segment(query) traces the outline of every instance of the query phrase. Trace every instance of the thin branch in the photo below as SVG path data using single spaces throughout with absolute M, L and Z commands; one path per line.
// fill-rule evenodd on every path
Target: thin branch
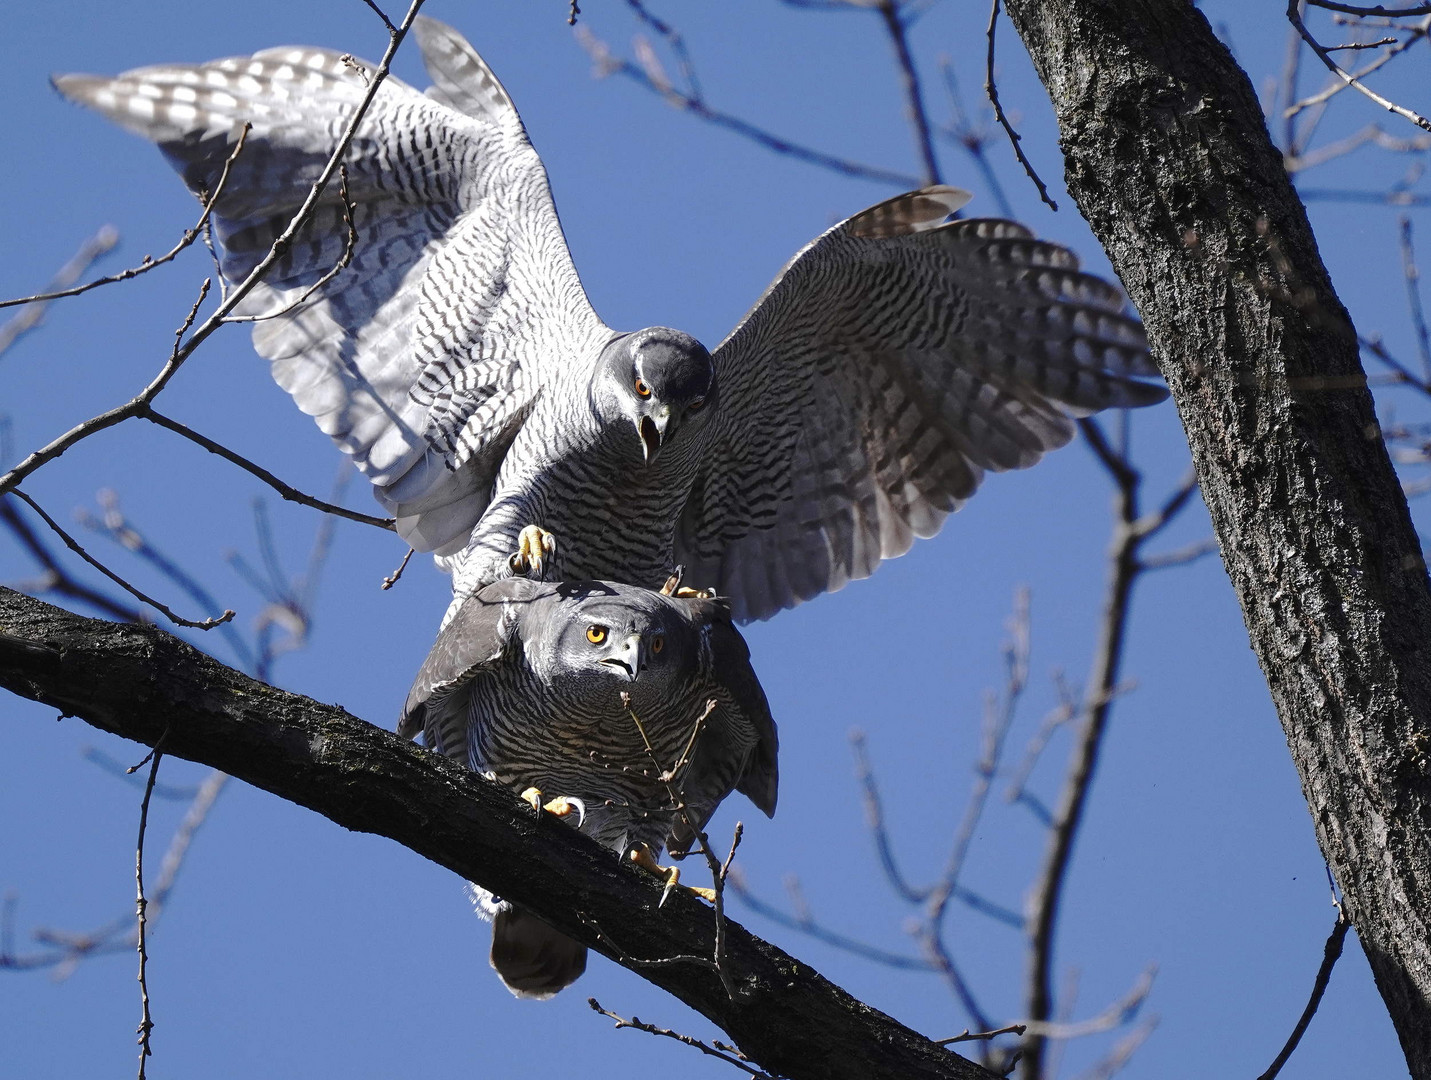
M 950 106 L 951 123 L 940 132 L 958 144 L 973 160 L 998 206 L 1002 217 L 1013 218 L 1015 214 L 1001 183 L 989 160 L 986 151 L 990 140 L 986 129 L 981 125 L 976 128 L 964 109 L 953 64 L 948 56 L 940 57 L 940 69 Z
M 1081 421 L 1084 435 L 1114 482 L 1116 491 L 1113 542 L 1109 557 L 1109 577 L 1095 657 L 1081 712 L 1084 720 L 1053 818 L 1042 870 L 1029 902 L 1028 929 L 1030 962 L 1025 991 L 1030 1033 L 1024 1037 L 1021 1070 L 1030 1079 L 1042 1077 L 1047 1038 L 1039 1029 L 1051 1019 L 1053 1009 L 1052 964 L 1058 913 L 1074 843 L 1087 803 L 1118 684 L 1133 587 L 1140 572 L 1138 553 L 1141 543 L 1167 524 L 1190 497 L 1191 486 L 1186 480 L 1160 510 L 1144 519 L 1138 508 L 1141 477 L 1124 456 L 1110 447 L 1096 422 Z
M 105 225 L 83 242 L 80 248 L 56 273 L 50 282 L 46 293 L 31 301 L 16 314 L 0 327 L 0 354 L 4 353 L 21 337 L 39 324 L 55 290 L 68 286 L 86 271 L 92 263 L 109 251 L 117 244 L 119 233 L 111 226 Z
M 1336 0 L 1305 0 L 1309 5 L 1341 13 L 1366 17 L 1378 17 L 1399 18 L 1431 14 L 1431 3 L 1417 5 L 1405 8 L 1388 8 L 1378 5 L 1353 5 L 1341 3 Z
M 700 97 L 657 79 L 640 65 L 614 56 L 606 45 L 583 27 L 577 31 L 579 41 L 592 57 L 598 78 L 616 74 L 628 78 L 665 99 L 673 108 L 690 113 L 699 119 L 730 131 L 775 152 L 844 175 L 896 185 L 903 189 L 920 186 L 919 177 L 843 159 L 790 141 L 729 114 L 713 109 Z
M 1158 1023 L 1158 1017 L 1150 1017 L 1117 1043 L 1107 1055 L 1088 1070 L 1079 1076 L 1076 1080 L 1108 1080 L 1125 1066 L 1139 1047 L 1143 1044 L 1156 1028 Z
M 987 44 L 985 91 L 994 110 L 995 117 L 1008 136 L 1017 158 L 1026 173 L 1036 186 L 1041 200 L 1053 211 L 1057 212 L 1058 206 L 1049 195 L 1045 185 L 1034 169 L 1021 147 L 1021 138 L 1005 115 L 998 96 L 995 75 L 995 50 L 996 30 L 1001 0 L 993 0 L 987 30 Z
M 215 204 L 222 193 L 231 173 L 232 166 L 243 148 L 252 125 L 246 123 L 241 127 L 233 149 L 225 160 L 213 191 L 207 195 L 199 218 L 195 225 L 183 233 L 180 240 L 168 252 L 156 259 L 146 256 L 140 265 L 103 278 L 96 279 L 81 285 L 22 298 L 0 301 L 0 309 L 12 306 L 37 303 L 47 303 L 54 300 L 79 295 L 99 287 L 132 279 L 171 261 L 202 235 L 209 222 Z
M 64 543 L 73 552 L 137 599 L 158 611 L 176 625 L 197 629 L 208 630 L 228 622 L 234 617 L 235 613 L 231 608 L 218 617 L 195 621 L 181 618 L 165 605 L 142 592 L 91 556 L 26 493 L 17 487 L 11 489 L 9 493 L 27 504 Z
M 136 416 L 180 435 L 206 450 L 238 466 L 265 483 L 287 501 L 310 507 L 338 517 L 390 531 L 394 529 L 394 519 L 377 517 L 349 509 L 306 494 L 286 483 L 267 470 L 218 442 L 155 410 L 149 405 L 135 412 Z
M 1299 10 L 1299 0 L 1288 0 L 1286 16 L 1302 38 L 1323 63 L 1333 74 L 1383 108 L 1410 121 L 1423 129 L 1431 131 L 1431 121 L 1416 112 L 1394 103 L 1373 91 L 1357 78 L 1338 65 L 1325 47 L 1320 44 L 1305 26 Z M 1420 28 L 1419 35 L 1425 36 L 1426 28 Z
M 1324 955 L 1315 978 L 1310 998 L 1289 1038 L 1269 1068 L 1257 1080 L 1274 1080 L 1297 1047 L 1317 1010 L 1330 979 L 1332 970 L 1341 954 L 1347 933 L 1351 927 L 1351 923 L 1344 910 L 1339 905 L 1337 919 L 1324 947 Z
M 162 735 L 149 756 L 151 760 L 148 780 L 141 804 L 135 863 L 137 939 L 138 969 L 142 1014 L 137 1031 L 139 1048 L 138 1080 L 145 1080 L 147 1060 L 151 1055 L 151 1034 L 154 1026 L 151 1011 L 147 979 L 147 901 L 145 897 L 143 859 L 149 807 L 163 754 L 162 747 L 164 740 Z
M 1026 1029 L 1026 1025 L 1020 1024 L 1011 1024 L 1004 1027 L 988 1031 L 972 1032 L 967 1029 L 959 1035 L 935 1040 L 936 1044 L 944 1046 L 970 1041 L 986 1041 L 1005 1034 L 1014 1034 L 1023 1035 Z
M 392 587 L 401 579 L 402 575 L 406 568 L 410 559 L 415 552 L 415 548 L 409 547 L 398 568 L 390 575 L 383 578 L 381 585 L 382 590 L 386 591 Z
M 905 103 L 906 116 L 911 126 L 923 168 L 923 183 L 927 186 L 941 183 L 941 174 L 934 152 L 931 132 L 919 79 L 907 38 L 907 30 L 901 0 L 877 0 L 876 6 L 895 51 Z
M 1151 991 L 1156 969 L 1151 967 L 1141 974 L 1127 994 L 1107 1007 L 1102 1013 L 1083 1021 L 1025 1021 L 1029 1034 L 1051 1039 L 1066 1040 L 1112 1030 L 1125 1024 L 1135 1017 L 1147 999 Z
M 752 911 L 786 928 L 797 930 L 814 939 L 856 956 L 894 969 L 933 972 L 938 969 L 929 959 L 892 952 L 843 935 L 816 923 L 808 913 L 792 916 L 754 895 L 743 878 L 737 874 L 730 879 L 730 888 Z
M 1287 105 L 1285 114 L 1289 119 L 1309 108 L 1320 108 L 1338 94 L 1383 67 L 1417 41 L 1426 36 L 1426 26 L 1401 28 L 1409 32 L 1405 39 L 1387 39 L 1374 43 L 1366 43 L 1366 47 L 1392 46 L 1360 70 L 1352 73 L 1346 73 L 1343 81 L 1333 81 L 1321 91 Z M 1325 49 L 1327 53 L 1353 47 L 1348 45 Z M 1321 118 L 1319 112 L 1312 126 Z M 1300 33 L 1295 23 L 1292 30 Z
M 125 621 L 140 622 L 143 617 L 139 611 L 126 606 L 76 580 L 63 569 L 54 555 L 8 500 L 8 496 L 0 499 L 0 520 L 41 565 L 45 575 L 25 590 L 41 594 L 51 592 L 87 603 L 111 617 Z
M 1431 383 L 1431 333 L 1429 333 L 1419 287 L 1420 275 L 1415 253 L 1411 218 L 1403 214 L 1399 220 L 1400 230 L 1400 247 L 1409 309 L 1416 338 L 1423 371 L 1423 382 Z
M 911 904 L 922 904 L 932 892 L 927 888 L 918 889 L 909 884 L 895 860 L 889 835 L 885 823 L 881 798 L 868 755 L 864 733 L 856 728 L 849 736 L 856 760 L 856 777 L 861 789 L 867 824 L 874 838 L 879 859 L 889 884 L 900 897 Z
M 372 0 L 362 0 L 380 19 L 390 35 L 398 34 L 398 30 L 384 11 Z
M 775 1076 L 753 1067 L 744 1058 L 727 1053 L 690 1036 L 643 1022 L 635 1016 L 628 1020 L 606 1009 L 594 998 L 587 998 L 588 1004 L 594 1011 L 615 1021 L 615 1028 L 619 1030 L 624 1028 L 641 1031 L 654 1035 L 672 1039 L 699 1050 L 704 1054 L 718 1059 L 759 1080 L 778 1080 Z

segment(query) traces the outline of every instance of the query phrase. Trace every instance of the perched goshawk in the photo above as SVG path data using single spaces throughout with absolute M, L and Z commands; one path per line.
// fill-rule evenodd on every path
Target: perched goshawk
M 538 583 L 514 576 L 475 592 L 442 630 L 407 699 L 399 731 L 410 736 L 422 730 L 429 745 L 521 793 L 538 807 L 547 798 L 559 810 L 576 809 L 582 831 L 616 851 L 684 852 L 724 796 L 738 789 L 768 815 L 775 810 L 777 791 L 777 735 L 767 702 L 726 604 L 702 597 L 684 597 L 611 582 Z M 529 914 L 475 888 L 479 909 L 493 916 L 492 966 L 517 996 L 550 997 L 584 971 L 586 949 Z M 685 806 L 683 819 L 671 794 Z
M 541 164 L 507 93 L 468 43 L 448 26 L 423 17 L 412 25 L 434 86 L 424 94 L 388 76 L 344 159 L 357 242 L 341 271 L 348 235 L 338 183 L 329 184 L 311 221 L 239 312 L 272 316 L 254 323 L 253 340 L 277 379 L 365 473 L 413 547 L 436 552 L 454 573 L 455 605 L 505 570 L 521 529 L 539 524 L 559 540 L 548 570 L 555 578 L 607 578 L 656 587 L 681 563 L 690 582 L 728 596 L 737 620 L 760 618 L 861 577 L 930 534 L 975 491 L 985 471 L 1027 467 L 1073 436 L 1072 416 L 1161 401 L 1165 389 L 1132 377 L 1153 374 L 1142 332 L 1115 286 L 1079 271 L 1075 255 L 1006 220 L 947 220 L 970 196 L 942 185 L 899 196 L 834 226 L 794 256 L 737 327 L 712 353 L 679 330 L 611 331 L 593 312 L 571 262 Z M 196 66 L 155 66 L 111 78 L 72 75 L 55 80 L 61 92 L 157 143 L 194 193 L 213 192 L 245 122 L 253 125 L 214 206 L 224 276 L 237 283 L 259 263 L 297 210 L 367 88 L 372 66 L 319 48 L 280 48 Z

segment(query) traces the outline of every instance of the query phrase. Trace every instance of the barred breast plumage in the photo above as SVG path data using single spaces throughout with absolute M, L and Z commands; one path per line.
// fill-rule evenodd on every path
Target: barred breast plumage
M 428 744 L 520 793 L 528 788 L 581 803 L 581 830 L 619 853 L 636 844 L 683 851 L 726 794 L 739 789 L 768 815 L 775 807 L 778 780 L 776 729 L 743 641 L 731 622 L 728 607 L 710 599 L 676 597 L 627 585 L 589 581 L 547 585 L 512 577 L 479 589 L 440 633 L 413 686 L 399 727 L 404 734 L 424 732 Z M 547 997 L 576 978 L 584 967 L 586 951 L 538 920 L 479 892 L 479 902 L 494 918 L 492 965 L 518 995 Z M 671 799 L 673 788 L 686 808 L 684 819 Z
M 711 353 L 685 334 L 661 328 L 618 335 L 593 313 L 570 260 L 540 162 L 505 91 L 470 45 L 449 26 L 421 17 L 413 27 L 434 85 L 425 95 L 389 76 L 345 158 L 356 241 L 348 267 L 332 274 L 347 247 L 344 201 L 331 185 L 312 221 L 242 308 L 257 321 L 253 340 L 281 383 L 367 475 L 405 538 L 452 569 L 457 602 L 503 573 L 519 529 L 536 523 L 557 536 L 554 576 L 608 578 L 656 587 L 674 563 L 686 564 L 688 581 L 728 596 L 737 619 L 761 618 L 869 573 L 939 527 L 975 491 L 985 471 L 1027 467 L 1071 438 L 1073 416 L 1162 400 L 1142 334 L 1117 288 L 1079 270 L 1075 256 L 1008 221 L 949 219 L 969 196 L 942 185 L 896 197 L 836 225 L 795 255 L 729 337 Z M 112 79 L 68 75 L 55 81 L 61 91 L 157 143 L 195 192 L 212 191 L 245 122 L 253 126 L 214 207 L 226 278 L 241 281 L 288 223 L 366 89 L 372 66 L 324 49 L 286 48 L 195 66 L 146 67 Z

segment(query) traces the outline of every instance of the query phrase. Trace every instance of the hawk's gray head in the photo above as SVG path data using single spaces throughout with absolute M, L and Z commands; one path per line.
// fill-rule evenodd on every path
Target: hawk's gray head
M 679 602 L 650 590 L 588 582 L 562 584 L 555 610 L 537 625 L 528 622 L 527 661 L 538 678 L 565 700 L 609 703 L 618 708 L 622 692 L 630 695 L 631 707 L 639 713 L 660 704 L 670 696 L 676 683 L 690 679 L 699 664 L 700 630 Z
M 645 461 L 648 465 L 680 429 L 695 427 L 713 410 L 716 387 L 714 367 L 708 350 L 690 335 L 665 327 L 653 327 L 617 337 L 605 347 L 598 362 L 593 387 L 598 403 L 609 420 L 624 418 L 632 424 Z

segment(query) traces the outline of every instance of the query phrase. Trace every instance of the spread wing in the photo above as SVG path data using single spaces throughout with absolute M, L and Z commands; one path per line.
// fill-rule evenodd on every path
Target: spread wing
M 554 363 L 589 355 L 611 336 L 590 307 L 570 260 L 542 167 L 508 95 L 475 51 L 451 27 L 420 17 L 413 28 L 435 86 L 424 95 L 389 75 L 381 87 L 344 160 L 355 241 L 350 246 L 346 204 L 336 181 L 328 186 L 313 218 L 237 313 L 252 318 L 255 348 L 272 363 L 275 378 L 370 479 L 407 540 L 420 550 L 459 550 L 488 502 L 492 477 Z M 200 65 L 144 67 L 112 79 L 77 75 L 57 78 L 58 90 L 156 143 L 195 193 L 212 192 L 245 123 L 252 125 L 214 210 L 225 278 L 240 282 L 266 254 L 305 198 L 367 88 L 373 65 L 314 48 L 280 48 Z
M 472 681 L 490 674 L 505 659 L 517 642 L 523 608 L 539 595 L 552 589 L 522 578 L 509 578 L 490 585 L 468 599 L 450 622 L 444 626 L 414 680 L 398 724 L 398 735 L 414 739 L 421 732 L 428 747 L 471 767 L 467 736 Z
M 717 434 L 679 522 L 674 552 L 691 582 L 729 597 L 737 620 L 759 619 L 872 573 L 881 560 L 903 554 L 916 536 L 929 537 L 975 491 L 985 471 L 1028 467 L 1073 436 L 1073 419 L 1106 408 L 1152 404 L 1166 397 L 1165 388 L 1130 377 L 1155 374 L 1142 332 L 1116 286 L 1079 271 L 1076 256 L 1009 221 L 945 219 L 969 198 L 955 188 L 933 187 L 888 200 L 834 227 L 796 255 L 714 355 L 721 398 Z

